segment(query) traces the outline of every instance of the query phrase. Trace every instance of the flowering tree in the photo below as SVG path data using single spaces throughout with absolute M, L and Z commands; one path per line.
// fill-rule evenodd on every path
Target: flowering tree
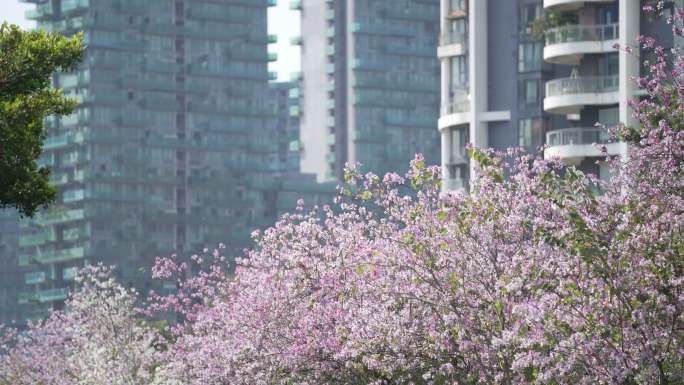
M 472 156 L 480 165 L 480 174 L 473 182 L 473 194 L 455 193 L 439 195 L 439 170 L 425 166 L 421 157 L 416 157 L 406 178 L 390 173 L 383 178 L 349 169 L 349 184 L 337 213 L 326 207 L 308 214 L 288 215 L 264 233 L 254 233 L 259 246 L 236 263 L 234 280 L 224 278 L 225 260 L 217 249 L 213 255 L 194 258 L 195 264 L 212 266 L 208 271 L 183 280 L 192 268 L 165 258 L 159 261 L 154 274 L 165 279 L 178 279 L 179 295 L 157 298 L 155 308 L 177 312 L 185 321 L 173 330 L 178 338 L 165 357 L 165 370 L 176 381 L 189 384 L 680 384 L 684 379 L 684 265 L 682 235 L 684 220 L 683 57 L 675 50 L 673 70 L 666 71 L 666 51 L 658 47 L 650 76 L 638 81 L 649 95 L 633 104 L 640 126 L 614 128 L 613 135 L 632 144 L 628 158 L 610 160 L 614 176 L 608 184 L 552 159 L 517 153 L 471 149 Z M 676 35 L 683 16 L 680 10 L 672 19 Z M 650 49 L 653 41 L 643 38 L 640 42 Z
M 121 286 L 111 277 L 111 270 L 100 266 L 86 268 L 77 277 L 79 289 L 70 296 L 64 312 L 53 312 L 48 320 L 30 325 L 26 332 L 19 333 L 15 330 L 5 329 L 0 341 L 0 385 L 100 385 L 104 384 L 131 385 L 151 384 L 154 377 L 156 366 L 154 345 L 158 340 L 157 334 L 142 321 L 137 319 L 133 306 L 136 299 L 136 293 Z

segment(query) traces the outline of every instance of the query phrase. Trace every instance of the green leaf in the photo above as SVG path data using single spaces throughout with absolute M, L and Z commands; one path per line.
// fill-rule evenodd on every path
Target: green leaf
M 496 300 L 494 304 L 494 306 L 498 314 L 502 314 L 504 305 L 503 304 L 501 300 Z

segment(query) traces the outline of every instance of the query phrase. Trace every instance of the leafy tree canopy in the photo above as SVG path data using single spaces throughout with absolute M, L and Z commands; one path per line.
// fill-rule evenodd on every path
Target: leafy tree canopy
M 46 205 L 53 200 L 57 190 L 49 184 L 50 167 L 40 167 L 36 162 L 41 153 L 43 141 L 46 135 L 43 125 L 44 118 L 49 115 L 65 115 L 71 113 L 75 105 L 75 101 L 65 98 L 61 90 L 51 88 L 51 75 L 56 71 L 67 71 L 75 69 L 83 57 L 84 45 L 80 34 L 72 38 L 67 38 L 58 34 L 39 31 L 23 31 L 16 26 L 3 23 L 0 27 L 0 208 L 15 207 L 24 215 L 32 216 L 37 209 Z

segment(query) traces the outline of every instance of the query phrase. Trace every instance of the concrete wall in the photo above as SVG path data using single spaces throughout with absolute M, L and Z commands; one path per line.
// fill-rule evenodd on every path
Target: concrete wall
M 326 63 L 325 51 L 326 41 L 326 21 L 324 16 L 327 3 L 319 0 L 302 0 L 302 9 L 301 31 L 303 40 L 302 47 L 302 71 L 305 75 L 302 82 L 302 108 L 300 140 L 302 147 L 300 162 L 302 172 L 315 174 L 318 181 L 323 181 L 327 169 L 325 157 L 327 148 L 324 144 L 327 138 L 326 121 L 327 115 L 325 105 L 327 96 L 325 67 Z

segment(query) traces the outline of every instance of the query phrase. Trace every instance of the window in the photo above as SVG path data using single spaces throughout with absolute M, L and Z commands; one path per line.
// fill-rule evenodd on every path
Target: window
M 468 127 L 452 127 L 449 132 L 449 164 L 460 163 L 467 163 L 467 158 L 466 150 L 465 148 L 468 142 L 469 138 L 469 134 Z
M 601 7 L 598 13 L 598 21 L 597 19 L 598 24 L 612 24 L 618 22 L 618 8 L 617 4 L 607 5 L 608 6 Z
M 522 4 L 520 10 L 520 15 L 519 19 L 520 25 L 520 32 L 526 33 L 528 27 L 538 18 L 542 17 L 542 4 Z
M 454 19 L 450 20 L 449 25 L 449 31 L 455 33 L 462 34 L 466 34 L 468 31 L 468 19 L 466 18 L 460 18 L 458 19 Z
M 611 127 L 617 125 L 619 121 L 619 108 L 615 107 L 605 108 L 599 109 L 598 114 L 599 123 L 608 126 L 606 127 Z
M 453 12 L 454 11 L 465 11 L 466 9 L 466 1 L 468 0 L 449 0 L 449 10 Z
M 541 70 L 543 55 L 543 44 L 540 42 L 531 42 L 529 43 L 525 43 L 519 44 L 518 53 L 518 71 L 521 72 L 537 71 Z
M 519 108 L 522 110 L 526 110 L 533 109 L 540 106 L 540 81 L 536 79 L 529 80 L 521 80 L 519 86 Z
M 450 84 L 451 92 L 454 93 L 459 89 L 467 88 L 468 82 L 468 61 L 466 56 L 458 56 L 450 58 L 449 62 L 450 68 Z
M 611 54 L 603 55 L 599 57 L 599 76 L 614 75 L 619 75 L 619 58 L 617 53 L 613 53 Z
M 528 118 L 519 120 L 519 146 L 531 149 L 536 149 L 542 142 L 543 128 L 542 119 L 538 118 Z

